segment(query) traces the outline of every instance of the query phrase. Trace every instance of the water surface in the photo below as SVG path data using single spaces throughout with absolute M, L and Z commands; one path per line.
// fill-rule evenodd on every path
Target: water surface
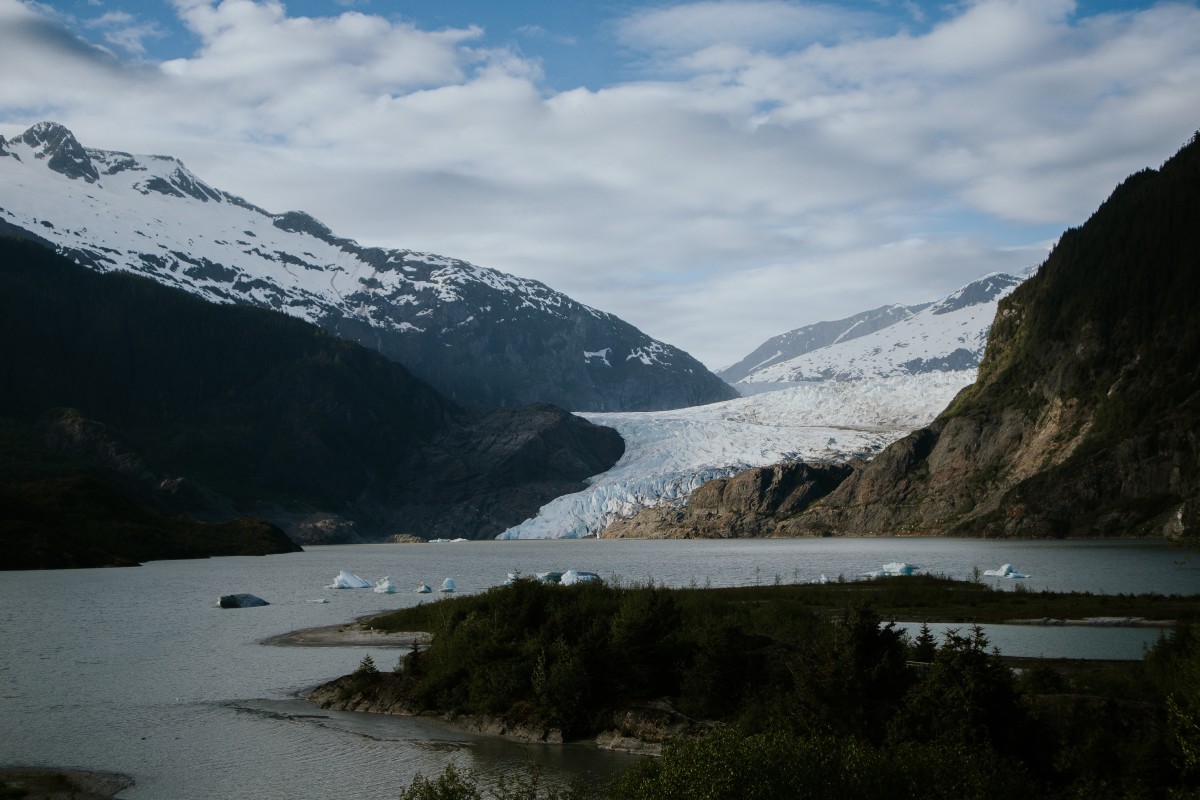
M 1189 594 L 1200 592 L 1200 569 L 1188 552 L 1146 542 L 1000 542 L 969 540 L 889 538 L 667 542 L 611 541 L 532 541 L 319 547 L 291 555 L 156 562 L 134 569 L 0 572 L 0 731 L 0 765 L 60 766 L 126 772 L 138 781 L 121 798 L 301 798 L 325 796 L 395 797 L 417 772 L 434 775 L 450 760 L 492 775 L 538 763 L 553 778 L 580 775 L 599 781 L 637 759 L 584 746 L 531 745 L 459 733 L 433 721 L 320 711 L 298 696 L 310 687 L 352 670 L 367 653 L 384 669 L 392 668 L 402 651 L 370 647 L 301 648 L 263 646 L 262 639 L 291 630 L 346 622 L 362 615 L 431 601 L 428 595 L 325 589 L 342 568 L 372 580 L 390 575 L 403 589 L 454 577 L 461 592 L 480 591 L 501 582 L 507 573 L 583 568 L 613 580 L 681 586 L 728 586 L 856 577 L 895 560 L 919 564 L 924 570 L 960 578 L 1009 562 L 1032 577 L 1022 582 L 1030 589 Z M 272 603 L 264 608 L 223 610 L 215 606 L 219 594 L 254 593 Z M 1037 654 L 1048 654 L 1066 634 L 1054 629 L 1038 629 Z M 1010 589 L 1014 581 L 985 579 Z

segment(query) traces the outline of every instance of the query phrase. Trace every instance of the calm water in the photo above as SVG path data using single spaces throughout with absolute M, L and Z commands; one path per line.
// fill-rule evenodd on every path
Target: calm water
M 486 589 L 514 571 L 585 569 L 613 579 L 681 586 L 722 586 L 854 577 L 896 560 L 919 564 L 925 571 L 960 577 L 1009 562 L 1032 577 L 1023 582 L 1030 589 L 1194 594 L 1200 591 L 1200 559 L 1156 543 L 1102 542 L 992 542 L 934 539 L 821 539 L 810 540 L 711 542 L 563 541 L 324 547 L 286 556 L 157 562 L 135 569 L 0 572 L 0 765 L 30 764 L 120 771 L 138 781 L 122 798 L 193 798 L 395 797 L 415 773 L 436 774 L 450 760 L 489 775 L 524 769 L 536 761 L 548 776 L 584 775 L 601 779 L 636 759 L 587 747 L 530 745 L 464 735 L 430 721 L 320 711 L 297 696 L 307 688 L 352 670 L 367 653 L 384 669 L 394 665 L 401 651 L 378 648 L 291 648 L 260 645 L 266 637 L 296 629 L 345 622 L 361 615 L 430 601 L 428 596 L 325 589 L 342 568 L 371 580 L 390 575 L 403 589 L 453 576 L 461 593 Z M 1038 629 L 992 638 L 1005 653 L 1040 655 L 1091 648 L 1098 657 L 1135 657 L 1156 631 Z M 253 592 L 273 604 L 258 609 L 222 610 L 214 606 L 219 594 Z M 1009 589 L 1015 582 L 997 579 L 992 582 Z

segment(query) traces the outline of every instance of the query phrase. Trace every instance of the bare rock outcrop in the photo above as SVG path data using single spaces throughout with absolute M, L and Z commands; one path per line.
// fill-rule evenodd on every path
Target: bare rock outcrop
M 792 463 L 748 469 L 731 477 L 715 479 L 702 485 L 691 495 L 686 506 L 645 509 L 632 518 L 614 522 L 603 533 L 603 538 L 733 538 L 795 535 L 787 531 L 789 519 L 834 489 L 851 473 L 852 467 L 848 465 Z

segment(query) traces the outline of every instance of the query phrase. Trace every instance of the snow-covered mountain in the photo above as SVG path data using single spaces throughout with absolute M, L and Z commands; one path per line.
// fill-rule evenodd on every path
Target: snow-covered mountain
M 336 235 L 310 215 L 295 211 L 275 215 L 204 183 L 175 159 L 86 148 L 63 126 L 43 121 L 8 142 L 0 136 L 0 232 L 34 236 L 85 265 L 101 271 L 130 270 L 217 302 L 250 304 L 283 311 L 368 346 L 401 363 L 460 403 L 497 406 L 539 401 L 590 411 L 667 409 L 727 399 L 735 392 L 686 352 L 653 339 L 615 316 L 585 306 L 539 283 L 434 254 L 366 247 Z
M 625 454 L 612 469 L 592 478 L 587 490 L 557 498 L 542 508 L 537 516 L 504 532 L 498 539 L 576 538 L 600 533 L 613 520 L 630 517 L 642 509 L 683 502 L 701 483 L 746 469 L 788 461 L 839 462 L 872 455 L 913 430 L 929 423 L 964 386 L 974 381 L 974 370 L 950 372 L 930 372 L 859 381 L 826 381 L 699 407 L 662 412 L 585 414 L 589 421 L 616 429 L 626 442 Z
M 937 301 L 914 306 L 887 306 L 834 322 L 817 323 L 774 337 L 737 364 L 721 372 L 722 377 L 741 386 L 825 380 L 859 380 L 937 372 L 973 370 L 979 365 L 998 301 L 1011 292 L 1025 277 L 995 273 L 980 278 Z

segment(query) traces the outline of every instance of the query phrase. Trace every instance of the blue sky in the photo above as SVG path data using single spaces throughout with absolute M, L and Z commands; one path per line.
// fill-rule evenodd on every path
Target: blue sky
M 931 300 L 988 271 L 1033 267 L 1062 229 L 1082 222 L 1124 176 L 1165 160 L 1200 127 L 1200 10 L 1196 3 L 1011 0 L 800 2 L 789 0 L 706 0 L 702 2 L 452 2 L 177 0 L 173 2 L 0 0 L 0 134 L 11 135 L 44 118 L 64 123 L 86 146 L 179 156 L 200 178 L 275 212 L 300 208 L 362 243 L 436 252 L 535 278 L 688 350 L 714 368 L 737 360 L 771 334 L 889 303 Z

